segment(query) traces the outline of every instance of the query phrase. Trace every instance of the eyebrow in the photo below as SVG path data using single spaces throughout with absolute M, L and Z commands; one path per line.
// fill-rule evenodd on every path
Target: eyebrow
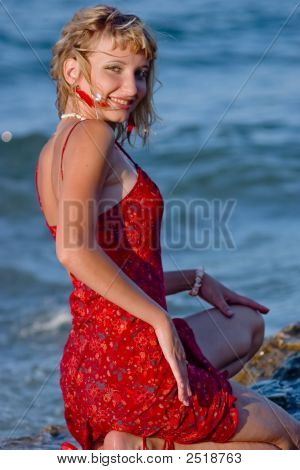
M 117 62 L 122 64 L 127 65 L 126 62 L 119 60 L 115 60 L 111 59 L 111 60 L 106 63 L 106 64 L 110 62 Z M 141 65 L 140 67 L 137 68 L 145 68 L 149 69 L 151 67 L 147 64 L 143 64 L 145 65 Z

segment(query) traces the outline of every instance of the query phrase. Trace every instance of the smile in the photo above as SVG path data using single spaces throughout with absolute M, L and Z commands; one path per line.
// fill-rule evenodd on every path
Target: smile
M 110 97 L 109 99 L 117 103 L 128 106 L 130 103 L 130 101 L 127 101 L 120 99 Z

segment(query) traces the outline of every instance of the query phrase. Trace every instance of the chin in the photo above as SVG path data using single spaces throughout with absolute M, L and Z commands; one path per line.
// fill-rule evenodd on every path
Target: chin
M 126 118 L 123 118 L 122 120 L 122 118 L 114 120 L 111 120 L 112 123 L 117 124 L 121 124 L 127 122 L 128 118 L 127 116 Z

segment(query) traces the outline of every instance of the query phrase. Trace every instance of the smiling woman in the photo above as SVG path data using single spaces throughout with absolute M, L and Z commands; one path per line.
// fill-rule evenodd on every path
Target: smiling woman
M 155 62 L 157 51 L 156 41 L 152 32 L 136 15 L 122 14 L 114 7 L 100 6 L 89 9 L 79 10 L 68 24 L 63 29 L 61 38 L 53 48 L 53 56 L 51 70 L 51 76 L 57 83 L 57 107 L 60 114 L 75 110 L 83 112 L 83 107 L 89 118 L 104 118 L 103 114 L 99 113 L 99 106 L 94 107 L 93 114 L 84 106 L 84 102 L 78 102 L 78 95 L 75 87 L 79 84 L 83 91 L 90 94 L 103 103 L 108 104 L 107 111 L 127 110 L 130 114 L 126 119 L 130 122 L 129 129 L 124 127 L 124 115 L 118 118 L 114 117 L 112 127 L 117 129 L 116 138 L 126 137 L 125 130 L 130 131 L 134 128 L 145 144 L 148 138 L 150 127 L 159 118 L 154 109 L 152 100 L 155 81 L 159 81 L 155 76 Z M 114 89 L 118 90 L 125 77 L 128 83 L 124 94 L 114 94 Z M 112 106 L 117 102 L 121 107 Z M 79 80 L 79 71 L 82 76 Z M 121 103 L 117 99 L 125 101 Z
M 152 103 L 155 61 L 157 49 L 155 37 L 136 15 L 123 14 L 116 8 L 104 5 L 79 10 L 63 29 L 61 37 L 54 47 L 51 71 L 52 78 L 57 81 L 57 107 L 61 119 L 54 134 L 42 149 L 36 169 L 36 188 L 42 212 L 55 241 L 57 258 L 69 273 L 74 289 L 70 296 L 72 327 L 65 345 L 60 365 L 60 385 L 64 402 L 64 414 L 69 431 L 85 450 L 101 448 L 146 448 L 147 442 L 153 448 L 196 449 L 226 446 L 231 440 L 235 448 L 296 448 L 299 444 L 299 425 L 282 410 L 265 402 L 257 395 L 227 380 L 234 375 L 259 348 L 263 340 L 264 326 L 261 313 L 267 313 L 268 309 L 254 301 L 230 291 L 202 270 L 190 270 L 174 274 L 163 272 L 160 239 L 164 202 L 158 186 L 117 142 L 120 137 L 128 140 L 133 128 L 146 144 L 150 128 L 156 118 Z M 166 295 L 191 288 L 193 294 L 199 295 L 217 307 L 185 318 L 171 318 L 167 309 Z M 74 448 L 70 443 L 63 443 L 62 449 Z M 234 316 L 229 318 L 229 302 Z

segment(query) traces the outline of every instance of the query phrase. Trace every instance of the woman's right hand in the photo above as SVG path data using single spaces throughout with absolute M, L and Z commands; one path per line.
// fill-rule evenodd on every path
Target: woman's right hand
M 189 398 L 192 394 L 189 382 L 186 357 L 184 349 L 175 326 L 171 318 L 169 317 L 165 317 L 165 321 L 161 322 L 156 326 L 154 327 L 156 335 L 164 355 L 170 366 L 176 380 L 178 389 L 178 399 L 187 406 L 190 404 Z

